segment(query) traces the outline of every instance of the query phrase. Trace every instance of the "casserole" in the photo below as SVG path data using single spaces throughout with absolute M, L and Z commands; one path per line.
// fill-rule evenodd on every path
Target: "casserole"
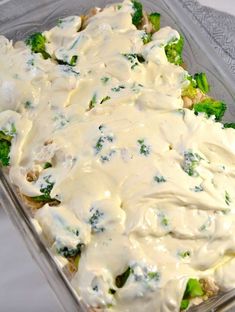
M 142 144 L 141 141 L 140 144 Z

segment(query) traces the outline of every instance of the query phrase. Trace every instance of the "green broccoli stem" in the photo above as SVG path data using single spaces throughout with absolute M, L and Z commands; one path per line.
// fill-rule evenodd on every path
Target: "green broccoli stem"
M 175 39 L 168 43 L 165 47 L 165 51 L 168 61 L 176 65 L 180 65 L 183 63 L 182 56 L 183 48 L 184 44 L 184 40 L 182 36 L 181 34 L 179 39 Z
M 201 284 L 199 280 L 191 278 L 190 278 L 187 283 L 183 297 L 182 301 L 181 302 L 180 309 L 183 310 L 187 309 L 189 305 L 191 299 L 198 297 L 202 297 L 204 295 L 204 291 Z
M 194 79 L 196 82 L 197 86 L 202 92 L 206 94 L 207 93 L 210 91 L 210 86 L 208 82 L 207 77 L 205 73 L 197 73 L 194 75 Z
M 124 272 L 116 277 L 115 283 L 118 288 L 122 288 L 124 286 L 132 271 L 133 270 L 129 267 L 128 267 L 125 272 Z
M 148 17 L 153 29 L 153 32 L 155 32 L 159 30 L 160 28 L 160 17 L 161 17 L 160 13 L 154 12 L 155 13 L 151 13 Z

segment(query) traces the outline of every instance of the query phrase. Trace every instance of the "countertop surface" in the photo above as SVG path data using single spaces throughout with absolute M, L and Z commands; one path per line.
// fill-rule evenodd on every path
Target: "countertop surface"
M 3 312 L 60 312 L 64 311 L 61 307 L 53 292 L 50 288 L 43 275 L 32 258 L 19 234 L 0 207 L 0 244 L 1 248 L 0 259 L 0 271 L 1 275 L 0 282 L 0 311 Z M 234 0 L 199 0 L 200 3 L 224 12 L 235 15 L 235 4 Z M 12 0 L 0 0 L 0 5 L 2 4 Z

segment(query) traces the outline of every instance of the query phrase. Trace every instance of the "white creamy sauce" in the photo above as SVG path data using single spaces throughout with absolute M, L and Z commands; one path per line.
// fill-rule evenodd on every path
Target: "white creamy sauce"
M 89 19 L 85 29 L 81 30 L 81 18 L 74 16 L 61 20 L 56 27 L 44 33 L 48 41 L 46 46 L 49 54 L 67 63 L 76 54 L 76 66 L 59 65 L 51 59 L 44 60 L 40 54 L 32 54 L 29 47 L 20 42 L 13 46 L 5 37 L 0 37 L 0 130 L 7 129 L 14 125 L 16 132 L 12 138 L 10 178 L 23 194 L 31 197 L 41 195 L 41 189 L 52 186 L 51 197 L 61 201 L 59 206 L 51 207 L 47 204 L 37 212 L 35 217 L 38 221 L 52 248 L 56 252 L 61 244 L 72 247 L 83 244 L 78 270 L 73 279 L 72 284 L 86 304 L 109 311 L 135 312 L 178 311 L 188 278 L 209 277 L 217 281 L 222 290 L 235 287 L 235 280 L 229 272 L 234 268 L 234 260 L 228 260 L 224 265 L 224 257 L 235 253 L 235 130 L 223 129 L 222 125 L 182 107 L 181 91 L 186 82 L 187 72 L 182 68 L 168 62 L 164 50 L 164 45 L 180 35 L 168 26 L 154 33 L 151 43 L 144 45 L 142 39 L 143 31 L 136 29 L 131 20 L 132 7 L 131 2 L 127 0 L 120 6 L 112 5 Z M 130 266 L 132 271 L 123 288 L 115 287 L 115 278 L 124 272 Z M 39 171 L 39 179 L 30 183 L 26 178 L 29 171 Z M 193 176 L 188 174 L 191 156 L 197 162 Z M 146 61 L 141 63 L 132 54 L 142 54 Z M 50 162 L 53 166 L 43 170 L 45 162 Z M 110 289 L 116 290 L 115 294 L 110 294 Z

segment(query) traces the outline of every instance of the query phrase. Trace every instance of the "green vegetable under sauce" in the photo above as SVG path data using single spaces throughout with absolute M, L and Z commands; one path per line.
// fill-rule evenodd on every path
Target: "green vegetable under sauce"
M 183 63 L 182 56 L 183 48 L 184 44 L 184 40 L 181 34 L 179 39 L 177 39 L 177 38 L 168 43 L 165 47 L 165 51 L 168 61 L 176 65 L 180 65 Z
M 98 140 L 94 148 L 95 148 L 96 154 L 98 154 L 102 149 L 106 141 L 107 142 L 113 142 L 113 136 L 109 135 L 105 136 L 101 136 Z
M 199 163 L 202 159 L 202 158 L 199 154 L 192 152 L 194 151 L 189 150 L 184 153 L 184 159 L 183 163 L 182 168 L 189 176 L 196 177 L 199 175 L 196 169 L 199 164 Z
M 115 283 L 118 288 L 122 288 L 125 284 L 131 273 L 133 273 L 133 270 L 129 267 L 128 267 L 125 272 L 124 272 L 116 277 L 115 282 Z
M 42 33 L 38 32 L 37 32 L 28 37 L 25 42 L 26 44 L 27 45 L 31 47 L 31 51 L 34 53 L 39 53 L 44 57 L 42 58 L 47 59 L 51 57 L 46 51 L 46 38 Z
M 42 185 L 40 189 L 40 192 L 43 194 L 38 196 L 32 197 L 33 200 L 37 202 L 49 202 L 57 200 L 53 198 L 51 198 L 50 194 L 52 189 L 53 189 L 54 184 L 55 183 L 50 181 L 50 176 L 46 176 L 45 178 L 44 176 L 44 180 L 46 184 L 47 185 Z
M 160 275 L 159 272 L 148 272 L 147 274 L 147 278 L 150 280 L 156 280 L 156 281 L 160 279 Z
M 141 25 L 143 17 L 143 8 L 142 4 L 138 1 L 136 0 L 132 0 L 133 7 L 134 13 L 132 15 L 132 23 L 137 27 Z
M 10 163 L 10 158 L 9 154 L 10 154 L 11 143 L 8 141 L 4 140 L 0 140 L 0 164 L 3 166 L 8 166 Z
M 109 294 L 110 294 L 114 295 L 116 292 L 116 290 L 111 288 L 109 290 Z
M 104 97 L 101 101 L 100 104 L 102 104 L 106 101 L 111 99 L 111 97 L 109 96 Z
M 182 258 L 186 258 L 191 256 L 191 252 L 188 250 L 184 251 L 182 251 L 177 254 Z
M 146 44 L 150 42 L 151 42 L 152 38 L 152 34 L 148 33 L 144 33 L 142 36 L 143 43 Z
M 198 186 L 196 186 L 193 188 L 191 190 L 197 193 L 202 192 L 204 190 L 202 186 L 200 185 Z
M 181 304 L 180 309 L 183 310 L 187 309 L 189 305 L 190 301 L 190 299 L 192 299 L 196 297 L 200 297 L 204 295 L 204 292 L 202 287 L 200 283 L 197 279 L 194 279 L 190 278 L 187 283 L 186 287 Z
M 92 231 L 96 233 L 101 232 L 103 232 L 105 230 L 103 226 L 99 225 L 100 220 L 104 215 L 104 213 L 99 211 L 98 209 L 91 208 L 90 211 L 92 214 L 92 215 L 89 220 L 89 223 L 91 226 Z
M 72 66 L 72 67 L 76 65 L 78 57 L 77 55 L 74 55 L 70 58 L 72 59 L 68 62 L 64 60 L 56 59 L 57 63 L 61 65 L 67 65 Z
M 15 131 L 13 131 L 14 133 L 13 135 L 12 130 L 11 132 L 7 131 L 6 132 L 0 131 L 0 165 L 5 166 L 9 166 L 10 162 L 10 156 L 11 142 L 14 134 L 15 134 Z M 12 135 L 10 135 L 11 133 Z
M 77 62 L 78 56 L 77 55 L 73 55 L 70 61 L 70 65 L 73 66 L 75 66 Z
M 160 17 L 161 17 L 160 13 L 154 12 L 155 13 L 151 13 L 148 17 L 150 22 L 151 22 L 153 29 L 154 32 L 158 31 L 160 28 Z
M 182 94 L 180 95 L 185 96 L 186 96 L 192 99 L 197 95 L 197 84 L 195 80 L 192 76 L 188 75 L 186 79 L 190 82 L 189 85 L 182 90 Z
M 28 101 L 25 102 L 24 105 L 25 108 L 28 109 L 32 108 L 33 106 L 32 102 L 28 100 Z
M 169 220 L 165 217 L 163 217 L 161 221 L 161 224 L 164 226 L 168 226 L 169 224 Z
M 103 163 L 106 163 L 110 161 L 112 157 L 116 152 L 115 150 L 111 150 L 110 152 L 105 155 L 101 155 L 100 157 L 100 161 Z
M 141 63 L 144 63 L 145 61 L 144 57 L 142 55 L 133 53 L 131 54 L 123 54 L 124 57 L 129 61 L 130 61 L 131 65 L 131 69 L 133 69 Z
M 74 257 L 78 255 L 80 256 L 81 254 L 82 249 L 84 246 L 85 245 L 80 243 L 75 247 L 77 248 L 71 248 L 66 246 L 58 247 L 57 246 L 57 251 L 58 253 L 66 258 L 69 258 Z
M 90 102 L 89 103 L 89 109 L 90 111 L 93 107 L 94 108 L 97 103 L 97 98 L 96 94 L 94 94 Z
M 52 164 L 50 162 L 46 162 L 43 167 L 43 169 L 46 169 L 52 167 Z
M 75 258 L 74 263 L 74 264 L 77 270 L 79 265 L 81 254 L 81 248 L 80 250 L 80 254 L 78 253 Z
M 186 96 L 192 99 L 197 95 L 197 89 L 199 89 L 205 94 L 209 92 L 210 91 L 210 87 L 205 73 L 196 73 L 193 78 L 191 75 L 187 76 L 187 79 L 190 83 L 187 87 L 182 90 L 182 96 Z
M 229 204 L 230 206 L 231 200 L 230 196 L 227 191 L 225 191 L 225 202 L 228 206 Z
M 148 156 L 150 153 L 150 146 L 145 144 L 145 140 L 144 139 L 140 139 L 137 141 L 140 146 L 140 152 L 139 150 L 140 154 L 141 154 L 145 156 Z
M 166 182 L 166 180 L 163 176 L 159 175 L 155 176 L 154 177 L 154 181 L 156 181 L 158 183 L 162 183 Z
M 125 89 L 125 86 L 121 85 L 119 85 L 119 86 L 111 88 L 112 91 L 115 92 L 119 92 L 124 89 Z
M 107 83 L 110 79 L 111 78 L 105 76 L 101 78 L 101 82 L 104 84 L 108 84 Z
M 208 98 L 198 103 L 194 104 L 193 108 L 196 115 L 198 115 L 198 113 L 204 113 L 208 116 L 206 117 L 215 116 L 215 121 L 220 121 L 222 118 L 226 110 L 226 104 L 221 101 L 217 101 L 211 98 Z
M 225 123 L 224 126 L 224 128 L 231 128 L 235 129 L 235 123 Z

